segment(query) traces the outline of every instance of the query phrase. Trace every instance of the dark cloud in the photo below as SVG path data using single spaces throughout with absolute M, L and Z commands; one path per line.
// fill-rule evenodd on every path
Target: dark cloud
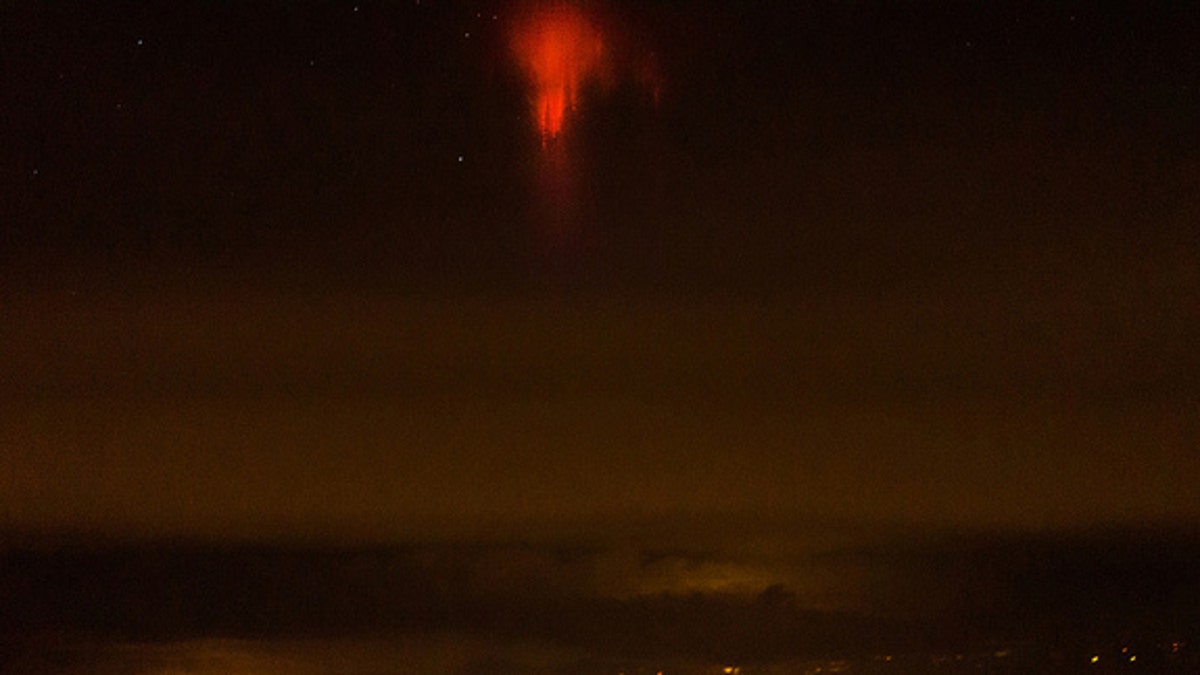
M 799 555 L 786 561 L 747 555 L 736 541 L 727 542 L 725 553 L 670 551 L 625 544 L 436 544 L 350 549 L 251 544 L 236 547 L 177 543 L 11 546 L 4 554 L 6 631 L 72 630 L 130 638 L 187 639 L 208 636 L 295 638 L 308 636 L 405 635 L 445 632 L 513 643 L 529 640 L 624 658 L 692 658 L 749 663 L 835 655 L 861 655 L 918 649 L 959 649 L 1001 640 L 1054 644 L 1125 635 L 1142 639 L 1187 634 L 1200 612 L 1200 545 L 1194 535 L 1164 529 L 1129 532 L 1060 532 L 1043 535 L 925 535 Z M 852 578 L 858 587 L 841 595 L 842 606 L 820 609 L 804 591 L 820 568 L 842 585 Z M 741 578 L 743 586 L 727 585 L 730 575 Z

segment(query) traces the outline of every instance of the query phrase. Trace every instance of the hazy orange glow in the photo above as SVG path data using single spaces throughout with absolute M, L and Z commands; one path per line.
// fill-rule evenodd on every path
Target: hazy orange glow
M 531 79 L 533 88 L 532 105 L 543 143 L 556 139 L 563 130 L 568 111 L 576 109 L 580 87 L 585 80 L 601 73 L 604 62 L 604 45 L 600 33 L 576 5 L 565 2 L 549 2 L 535 5 L 512 27 L 511 44 L 516 57 Z

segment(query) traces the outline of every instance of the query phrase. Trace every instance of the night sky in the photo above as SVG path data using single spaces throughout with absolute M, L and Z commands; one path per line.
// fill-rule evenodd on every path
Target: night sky
M 141 635 L 148 605 L 170 634 L 251 634 L 266 627 L 463 631 L 496 636 L 512 625 L 571 644 L 771 658 L 818 651 L 850 635 L 905 635 L 886 622 L 917 618 L 980 635 L 1017 626 L 1200 620 L 1200 341 L 1200 12 L 1183 2 L 827 1 L 476 2 L 443 0 L 279 2 L 6 2 L 0 5 L 0 524 L 10 573 L 0 591 L 18 609 L 0 628 L 105 626 Z M 664 637 L 617 638 L 621 611 L 636 625 L 693 625 Z M 772 628 L 712 642 L 713 619 Z M 327 589 L 303 609 L 282 599 L 315 578 Z M 110 588 L 70 610 L 71 588 Z M 158 584 L 144 591 L 119 571 L 133 568 Z M 244 594 L 260 578 L 272 577 L 275 591 Z M 551 606 L 568 619 L 532 621 Z

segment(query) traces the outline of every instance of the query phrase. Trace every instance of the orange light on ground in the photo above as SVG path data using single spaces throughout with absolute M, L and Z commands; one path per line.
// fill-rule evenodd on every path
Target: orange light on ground
M 533 91 L 532 102 L 534 115 L 544 144 L 558 137 L 562 132 L 569 112 L 577 107 L 581 84 L 602 72 L 604 60 L 604 46 L 599 32 L 576 5 L 568 2 L 545 2 L 532 6 L 512 27 L 511 46 L 517 59 L 531 80 Z

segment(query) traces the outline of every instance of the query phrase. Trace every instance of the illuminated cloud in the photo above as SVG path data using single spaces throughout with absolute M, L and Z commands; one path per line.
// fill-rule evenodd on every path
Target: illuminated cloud
M 690 555 L 682 553 L 649 555 L 644 551 L 613 551 L 597 560 L 597 580 L 600 591 L 620 597 L 650 596 L 662 594 L 684 596 L 700 593 L 745 596 L 754 596 L 771 586 L 792 581 L 766 565 L 734 560 L 712 555 Z

